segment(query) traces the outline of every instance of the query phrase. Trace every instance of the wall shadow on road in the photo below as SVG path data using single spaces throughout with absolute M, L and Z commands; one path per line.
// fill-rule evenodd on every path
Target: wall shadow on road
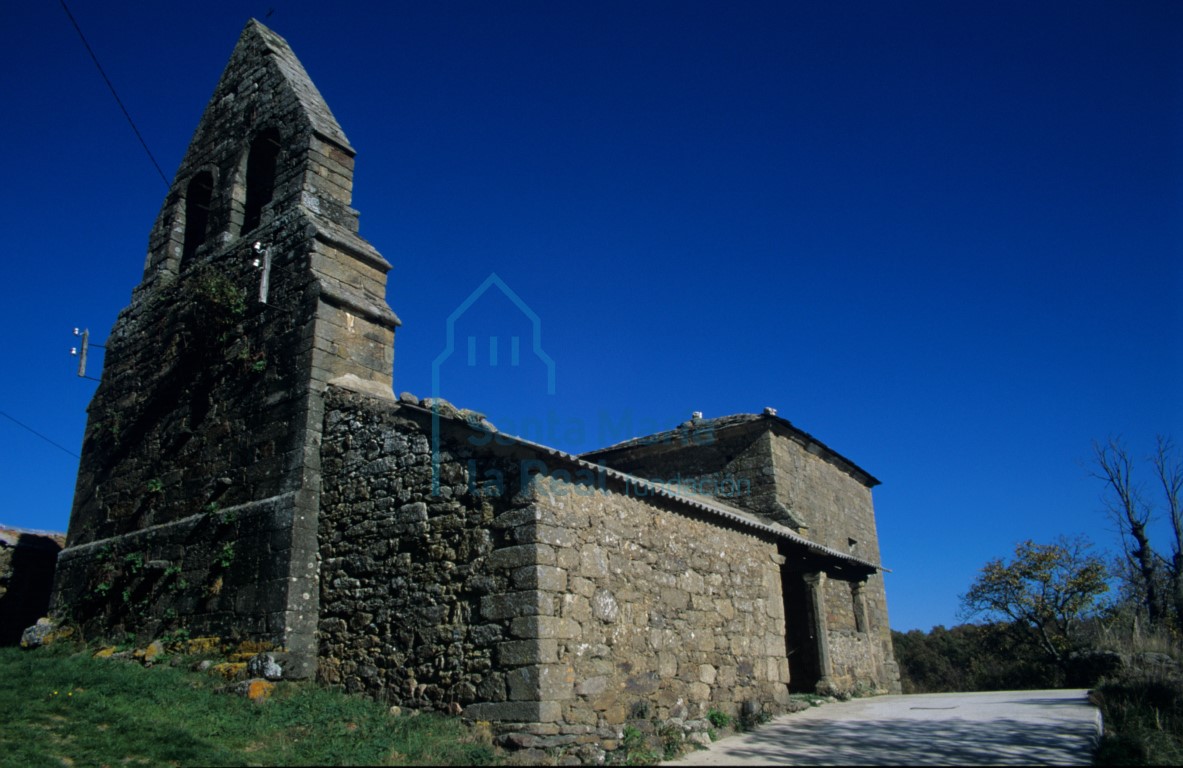
M 1009 719 L 996 719 L 987 723 L 956 719 L 924 720 L 898 718 L 877 718 L 859 722 L 807 721 L 771 724 L 749 735 L 742 744 L 720 750 L 720 754 L 740 760 L 750 760 L 776 764 L 809 765 L 893 765 L 1090 764 L 1096 729 L 1090 722 L 1033 723 Z M 1062 700 L 1048 700 L 1048 704 L 1064 704 Z M 695 755 L 689 754 L 686 759 L 692 763 Z

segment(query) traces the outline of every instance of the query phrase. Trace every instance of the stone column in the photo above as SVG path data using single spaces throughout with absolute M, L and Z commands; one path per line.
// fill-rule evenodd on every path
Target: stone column
M 866 633 L 870 631 L 866 606 L 865 594 L 866 580 L 861 580 L 852 582 L 851 587 L 852 600 L 856 630 L 861 633 Z
M 833 689 L 831 662 L 828 644 L 828 632 L 824 592 L 824 587 L 826 576 L 824 572 L 816 572 L 804 575 L 804 580 L 809 589 L 810 599 L 812 606 L 812 617 L 814 634 L 816 638 L 819 673 L 817 688 L 819 692 Z

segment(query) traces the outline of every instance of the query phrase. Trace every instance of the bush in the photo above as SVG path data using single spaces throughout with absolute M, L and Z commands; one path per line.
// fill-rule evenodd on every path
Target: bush
M 1098 747 L 1096 763 L 1104 765 L 1183 765 L 1183 680 L 1157 672 L 1135 671 L 1125 672 L 1116 678 L 1102 683 L 1093 693 L 1092 699 L 1100 707 L 1105 725 L 1105 733 Z
M 927 633 L 918 630 L 892 633 L 896 659 L 901 668 L 901 685 L 904 693 L 926 693 L 970 691 L 1039 689 L 1061 687 L 1064 682 L 1064 671 L 1033 646 L 1020 627 L 1011 624 L 1000 623 L 983 625 L 963 624 L 948 629 L 939 625 Z
M 720 710 L 712 708 L 707 715 L 708 721 L 716 728 L 723 729 L 731 725 L 732 721 L 732 717 L 728 714 Z

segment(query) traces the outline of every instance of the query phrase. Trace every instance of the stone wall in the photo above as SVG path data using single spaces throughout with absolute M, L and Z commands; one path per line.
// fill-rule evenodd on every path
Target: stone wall
M 531 610 L 531 595 L 521 593 L 533 560 L 505 528 L 504 521 L 529 505 L 519 493 L 516 457 L 483 451 L 468 441 L 472 431 L 443 419 L 439 493 L 433 493 L 431 415 L 339 389 L 329 388 L 322 446 L 323 482 L 319 528 L 321 566 L 319 679 L 329 684 L 376 695 L 394 704 L 440 708 L 509 701 L 515 619 Z M 471 473 L 469 463 L 481 454 L 481 473 Z M 499 471 L 504 484 L 481 480 Z
M 788 671 L 777 543 L 770 534 L 716 519 L 675 499 L 638 496 L 638 485 L 620 482 L 562 455 L 471 428 L 459 418 L 439 418 L 439 493 L 432 486 L 432 415 L 420 409 L 329 388 L 322 448 L 320 678 L 330 684 L 382 697 L 394 704 L 462 709 L 467 717 L 496 721 L 514 746 L 543 749 L 572 749 L 594 743 L 614 747 L 622 726 L 632 717 L 701 718 L 711 709 L 777 712 L 786 703 Z
M 809 444 L 784 430 L 774 430 L 767 433 L 779 504 L 795 511 L 807 524 L 810 539 L 840 552 L 845 552 L 872 563 L 881 562 L 871 489 L 864 479 L 844 470 L 823 454 L 809 449 Z M 854 596 L 850 580 L 828 578 L 823 586 L 833 685 L 840 690 L 872 689 L 899 692 L 899 673 L 894 658 L 883 578 L 880 572 L 866 574 Z
M 745 701 L 751 709 L 778 712 L 786 702 L 788 675 L 779 557 L 775 541 L 766 533 L 747 531 L 657 497 L 637 497 L 609 481 L 598 487 L 572 483 L 560 475 L 538 483 L 537 520 L 523 523 L 516 535 L 553 551 L 553 565 L 547 564 L 545 593 L 553 600 L 556 619 L 543 660 L 530 674 L 556 681 L 545 694 L 561 705 L 559 734 L 579 735 L 591 727 L 616 729 L 637 710 L 647 711 L 660 718 L 703 718 L 711 707 L 735 714 Z
M 192 636 L 218 636 L 230 640 L 267 639 L 279 649 L 286 649 L 285 630 L 289 625 L 288 600 L 291 587 L 291 538 L 294 504 L 288 495 L 199 514 L 169 524 L 68 548 L 59 555 L 54 592 L 58 601 L 52 612 L 57 618 L 81 625 L 88 637 L 122 638 L 126 633 L 152 638 L 183 626 Z M 294 676 L 303 669 L 301 661 L 283 656 L 284 668 Z
M 687 422 L 673 430 L 587 454 L 587 458 L 626 472 L 681 486 L 789 527 L 822 546 L 876 565 L 880 560 L 871 489 L 878 481 L 820 442 L 772 414 L 733 416 Z M 822 683 L 833 691 L 898 690 L 898 671 L 894 662 L 882 575 L 867 568 L 852 570 L 831 559 L 826 566 L 807 554 L 785 550 L 794 560 L 789 567 L 802 574 L 827 569 L 829 577 L 820 581 L 812 599 L 821 603 L 829 666 Z

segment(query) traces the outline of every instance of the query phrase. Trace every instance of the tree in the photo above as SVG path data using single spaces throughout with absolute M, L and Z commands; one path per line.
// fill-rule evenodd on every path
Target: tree
M 1168 566 L 1171 584 L 1171 600 L 1176 626 L 1183 626 L 1183 505 L 1183 462 L 1170 439 L 1160 436 L 1157 440 L 1156 452 L 1151 460 L 1158 480 L 1163 492 L 1167 516 L 1171 524 L 1173 536 L 1172 546 L 1173 550 Z
M 1069 652 L 1077 645 L 1077 635 L 1081 622 L 1096 611 L 1098 598 L 1108 590 L 1107 570 L 1102 559 L 1090 552 L 1091 546 L 1084 538 L 1062 538 L 1051 544 L 1038 544 L 1030 539 L 1016 546 L 1014 560 L 1008 564 L 1001 559 L 991 560 L 984 566 L 966 594 L 961 597 L 963 612 L 969 617 L 980 615 L 1009 620 L 1026 629 L 1039 647 L 1057 663 L 1064 666 Z
M 1162 489 L 1165 510 L 1172 532 L 1170 556 L 1162 556 L 1151 544 L 1149 528 L 1157 507 L 1148 501 L 1143 488 L 1134 478 L 1136 464 L 1120 439 L 1112 438 L 1104 445 L 1093 444 L 1097 470 L 1093 475 L 1105 482 L 1104 502 L 1119 531 L 1123 545 L 1123 552 L 1136 583 L 1130 585 L 1130 591 L 1138 595 L 1151 626 L 1163 626 L 1173 620 L 1177 626 L 1183 625 L 1183 499 L 1183 462 L 1171 439 L 1161 436 L 1157 439 L 1155 452 L 1149 459 L 1155 477 Z M 1160 572 L 1166 570 L 1165 580 Z

